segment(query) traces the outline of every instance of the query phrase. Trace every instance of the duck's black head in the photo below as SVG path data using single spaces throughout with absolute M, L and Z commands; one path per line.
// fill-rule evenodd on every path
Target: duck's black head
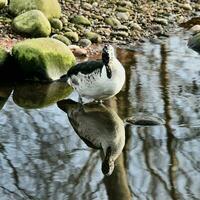
M 113 59 L 115 57 L 114 48 L 110 45 L 106 45 L 103 47 L 102 54 L 102 60 L 105 65 L 108 65 L 109 61 Z

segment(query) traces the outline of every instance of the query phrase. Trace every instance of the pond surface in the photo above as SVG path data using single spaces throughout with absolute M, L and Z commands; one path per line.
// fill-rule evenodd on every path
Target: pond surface
M 125 118 L 143 113 L 160 117 L 166 120 L 166 125 L 150 126 L 144 126 L 126 125 L 125 130 L 125 138 L 116 132 L 116 137 L 123 143 L 124 149 L 115 162 L 115 168 L 111 176 L 104 176 L 101 170 L 103 155 L 101 151 L 88 147 L 84 141 L 75 132 L 67 116 L 67 102 L 59 100 L 70 98 L 76 100 L 77 95 L 63 83 L 42 84 L 32 83 L 14 85 L 0 85 L 0 200 L 26 200 L 30 199 L 41 200 L 108 200 L 126 200 L 130 199 L 139 200 L 200 200 L 200 70 L 200 56 L 195 52 L 187 48 L 188 35 L 181 33 L 162 40 L 162 43 L 155 43 L 145 42 L 140 48 L 134 51 L 117 49 L 118 58 L 123 64 L 126 70 L 127 78 L 123 90 L 114 98 L 109 101 L 103 109 L 94 106 L 87 109 L 96 111 L 92 113 L 93 121 L 93 129 L 107 131 L 111 130 L 113 126 L 121 123 Z M 88 125 L 90 116 L 85 117 L 83 113 L 79 119 L 79 123 Z M 108 116 L 107 121 L 99 117 L 104 114 Z M 58 108 L 56 101 L 60 101 Z

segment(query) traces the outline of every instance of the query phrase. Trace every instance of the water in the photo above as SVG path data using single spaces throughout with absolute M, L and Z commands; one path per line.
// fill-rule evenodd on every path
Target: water
M 200 71 L 199 64 L 200 56 L 186 46 L 188 35 L 180 33 L 163 40 L 161 44 L 145 43 L 138 49 L 132 52 L 121 48 L 117 50 L 118 57 L 126 68 L 127 79 L 123 90 L 114 98 L 107 103 L 108 116 L 118 115 L 120 117 L 112 123 L 117 124 L 122 119 L 142 113 L 158 116 L 166 120 L 166 124 L 158 126 L 142 126 L 126 125 L 125 130 L 125 142 L 123 151 L 115 162 L 115 168 L 111 176 L 104 176 L 101 170 L 103 155 L 100 151 L 87 146 L 74 131 L 65 112 L 65 102 L 61 101 L 61 109 L 57 106 L 56 102 L 66 97 L 76 99 L 76 94 L 62 84 L 57 83 L 42 85 L 38 84 L 4 85 L 0 86 L 0 131 L 0 200 L 25 200 L 29 199 L 46 200 L 88 199 L 107 200 L 125 200 L 129 199 L 140 200 L 195 200 L 200 199 L 200 100 Z M 101 108 L 96 109 L 92 129 L 101 129 L 107 131 L 112 125 L 109 117 L 107 123 L 100 119 Z M 89 123 L 83 115 L 79 123 L 83 125 Z

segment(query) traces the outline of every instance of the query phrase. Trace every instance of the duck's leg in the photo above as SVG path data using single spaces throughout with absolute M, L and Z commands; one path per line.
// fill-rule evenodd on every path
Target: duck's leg
M 83 101 L 80 95 L 79 93 L 79 95 L 78 102 L 83 105 Z

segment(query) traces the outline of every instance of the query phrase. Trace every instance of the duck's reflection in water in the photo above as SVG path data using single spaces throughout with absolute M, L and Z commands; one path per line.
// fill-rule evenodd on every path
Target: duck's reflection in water
M 102 164 L 102 172 L 106 175 L 111 175 L 114 169 L 114 163 L 121 153 L 125 144 L 125 131 L 124 124 L 116 112 L 112 109 L 101 104 L 97 104 L 93 103 L 83 105 L 83 106 L 76 102 L 70 99 L 66 100 L 58 101 L 58 107 L 67 113 L 70 122 L 75 131 L 79 136 L 86 144 L 88 146 L 92 148 L 99 149 L 103 150 L 104 158 Z

